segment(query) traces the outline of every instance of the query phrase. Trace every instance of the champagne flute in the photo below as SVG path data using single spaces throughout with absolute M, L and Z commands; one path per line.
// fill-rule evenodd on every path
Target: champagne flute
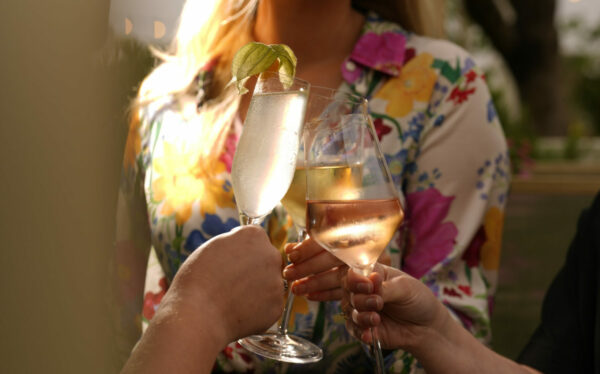
M 323 106 L 327 108 L 320 117 L 312 120 L 305 126 L 304 135 L 307 188 L 307 230 L 311 238 L 355 271 L 367 275 L 372 271 L 377 260 L 391 239 L 403 219 L 401 197 L 394 185 L 379 145 L 376 133 L 367 111 L 367 100 L 353 95 L 340 93 L 334 97 L 325 100 Z M 384 367 L 380 344 L 376 334 L 372 328 L 373 344 L 372 352 L 375 358 L 377 373 L 384 373 Z
M 296 78 L 288 89 L 281 82 L 279 72 L 268 71 L 260 74 L 256 83 L 244 124 L 243 130 L 234 156 L 231 175 L 234 193 L 242 225 L 251 224 L 261 224 L 264 219 L 279 202 L 288 189 L 293 176 L 302 127 L 308 98 L 309 83 Z
M 302 127 L 304 122 L 310 84 L 299 79 L 294 79 L 292 85 L 288 88 L 281 83 L 280 73 L 268 71 L 260 74 L 254 89 L 242 133 L 234 156 L 232 168 L 232 181 L 234 193 L 242 225 L 254 224 L 259 226 L 264 219 L 280 201 L 288 189 L 294 174 Z M 281 361 L 300 363 L 319 361 L 322 357 L 322 351 L 307 340 L 286 334 L 272 333 L 265 333 L 247 337 L 239 340 L 240 344 L 249 351 L 263 356 Z

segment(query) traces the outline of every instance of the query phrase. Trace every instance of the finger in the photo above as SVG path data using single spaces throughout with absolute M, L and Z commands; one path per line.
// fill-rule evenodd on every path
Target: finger
M 295 282 L 291 290 L 297 295 L 304 295 L 324 291 L 341 288 L 341 284 L 340 273 L 345 270 L 337 267 L 302 279 Z
M 343 296 L 343 292 L 341 288 L 330 290 L 317 292 L 306 295 L 306 298 L 312 301 L 334 301 L 341 300 L 342 296 Z
M 361 335 L 360 340 L 362 340 L 365 344 L 369 344 L 369 346 L 372 342 L 372 336 L 371 331 L 373 331 L 369 328 L 365 329 L 361 329 Z
M 343 286 L 351 292 L 358 293 L 362 293 L 369 294 L 373 292 L 373 285 L 370 279 L 358 273 L 351 269 L 350 268 L 347 272 Z
M 319 253 L 300 263 L 294 263 L 289 265 L 284 269 L 283 274 L 284 278 L 288 280 L 296 280 L 311 275 L 320 273 L 331 269 L 338 266 L 343 265 L 343 263 L 328 252 L 322 250 Z
M 350 300 L 352 305 L 356 310 L 360 312 L 373 311 L 381 311 L 384 305 L 383 298 L 379 295 L 354 294 L 352 294 Z
M 293 263 L 297 263 L 302 262 L 308 259 L 325 250 L 325 249 L 313 240 L 310 238 L 308 238 L 302 242 L 298 243 L 291 243 L 285 247 L 285 251 L 288 256 L 289 260 Z
M 372 272 L 368 277 L 369 280 L 373 286 L 373 293 L 381 293 L 382 283 L 383 283 L 384 275 L 378 272 Z
M 379 314 L 375 312 L 358 312 L 355 308 L 352 313 L 352 321 L 358 326 L 363 329 L 374 327 L 379 324 L 381 320 Z
M 300 243 L 295 242 L 291 242 L 286 244 L 285 243 L 284 250 L 286 254 L 289 252 L 293 251 L 294 247 L 295 247 Z

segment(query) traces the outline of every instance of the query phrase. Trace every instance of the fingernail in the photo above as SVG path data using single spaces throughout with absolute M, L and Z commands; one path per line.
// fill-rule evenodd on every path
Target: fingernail
M 367 307 L 370 309 L 374 309 L 378 308 L 378 299 L 375 297 L 368 297 L 365 302 Z
M 285 279 L 289 279 L 293 278 L 295 271 L 293 267 L 287 266 L 289 267 L 284 268 L 282 274 Z
M 288 258 L 290 262 L 295 262 L 300 259 L 300 255 L 301 255 L 299 251 L 297 250 L 293 250 L 288 254 Z
M 357 292 L 370 294 L 372 291 L 372 284 L 370 283 L 366 283 L 362 282 L 364 283 L 358 283 L 357 285 L 357 289 L 359 291 Z
M 375 320 L 375 313 L 372 313 L 369 318 L 369 321 L 371 325 L 375 325 L 376 321 Z
M 307 289 L 306 285 L 302 284 L 296 284 L 298 285 L 294 285 L 292 289 L 293 293 L 299 295 L 303 295 L 306 293 Z

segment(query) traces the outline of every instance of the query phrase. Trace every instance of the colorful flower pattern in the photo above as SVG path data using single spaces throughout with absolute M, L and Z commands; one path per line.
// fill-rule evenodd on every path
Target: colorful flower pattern
M 430 67 L 434 59 L 432 55 L 428 53 L 422 53 L 409 61 L 402 69 L 399 76 L 388 80 L 378 92 L 375 97 L 388 101 L 384 112 L 393 117 L 403 117 L 410 113 L 415 105 L 415 101 L 424 103 L 429 101 L 434 86 L 437 79 L 437 73 Z
M 510 174 L 505 140 L 482 75 L 466 52 L 448 42 L 413 35 L 371 13 L 353 51 L 341 66 L 344 82 L 341 88 L 368 97 L 371 115 L 394 182 L 405 197 L 406 220 L 388 247 L 391 263 L 423 281 L 458 320 L 478 338 L 487 343 L 490 336 L 490 313 L 500 255 L 503 214 Z M 173 101 L 162 101 L 143 107 L 131 125 L 124 159 L 125 201 L 130 196 L 144 196 L 147 219 L 137 219 L 138 230 L 129 230 L 130 235 L 146 232 L 149 221 L 151 242 L 166 278 L 170 280 L 186 257 L 205 241 L 238 225 L 238 217 L 229 176 L 233 154 L 241 129 L 233 126 L 225 141 L 223 152 L 216 162 L 203 163 L 193 143 L 193 129 Z M 316 303 L 297 297 L 292 315 L 291 331 L 319 343 L 325 351 L 323 361 L 308 365 L 285 365 L 285 372 L 353 373 L 372 372 L 373 363 L 368 349 L 347 334 L 338 302 Z M 282 371 L 282 366 L 247 353 L 233 342 L 218 356 L 214 372 L 238 372 L 273 373 Z M 292 227 L 290 219 L 278 207 L 264 225 L 273 243 L 280 248 L 288 240 Z M 408 353 L 396 350 L 386 357 L 387 371 L 395 373 L 423 372 L 417 361 Z M 159 292 L 147 293 L 143 313 L 148 320 L 165 290 L 161 287 Z M 131 283 L 136 274 L 120 269 L 121 277 Z M 204 87 L 203 79 L 211 74 L 203 70 L 198 77 L 198 87 Z M 138 203 L 127 202 L 122 205 L 134 209 Z M 125 238 L 137 243 L 145 242 L 134 238 Z
M 454 223 L 445 221 L 452 202 L 454 198 L 442 196 L 436 188 L 429 188 L 425 190 L 409 193 L 406 198 L 406 217 L 409 235 L 407 244 L 404 248 L 404 271 L 416 278 L 420 278 L 445 259 L 453 249 L 458 231 Z

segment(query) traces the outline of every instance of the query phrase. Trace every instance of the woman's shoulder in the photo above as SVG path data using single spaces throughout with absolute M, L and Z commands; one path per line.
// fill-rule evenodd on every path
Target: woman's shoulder
M 432 56 L 439 63 L 446 62 L 452 66 L 457 67 L 457 63 L 464 67 L 464 64 L 474 65 L 473 59 L 469 52 L 462 47 L 448 40 L 429 37 L 412 33 L 407 36 L 406 47 L 405 47 L 407 51 L 414 50 L 415 54 L 419 54 L 426 53 Z

